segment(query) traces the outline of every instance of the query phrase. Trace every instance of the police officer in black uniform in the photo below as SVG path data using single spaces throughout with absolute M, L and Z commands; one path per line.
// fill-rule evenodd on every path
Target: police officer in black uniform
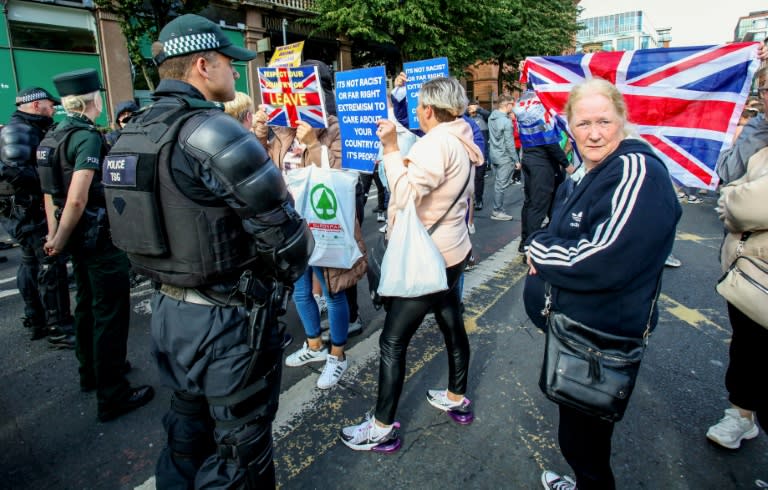
M 67 112 L 65 120 L 48 132 L 38 147 L 37 161 L 49 224 L 48 241 L 43 245 L 48 255 L 55 256 L 67 251 L 71 252 L 76 288 L 75 325 L 81 389 L 87 391 L 97 389 L 98 419 L 107 421 L 143 405 L 152 399 L 154 392 L 150 386 L 131 387 L 124 375 L 130 311 L 130 301 L 128 275 L 129 262 L 124 252 L 116 248 L 111 242 L 106 214 L 100 163 L 106 152 L 105 142 L 93 123 L 102 111 L 103 105 L 98 74 L 93 68 L 58 74 L 53 80 Z
M 169 438 L 156 467 L 156 488 L 273 488 L 275 484 L 271 431 L 280 389 L 282 354 L 286 341 L 276 318 L 285 311 L 291 284 L 304 272 L 314 244 L 306 224 L 295 211 L 281 175 L 255 136 L 223 111 L 223 102 L 234 99 L 237 74 L 232 61 L 253 59 L 256 53 L 234 46 L 217 24 L 197 15 L 183 15 L 165 25 L 152 49 L 161 79 L 151 104 L 132 116 L 104 163 L 107 204 L 115 243 L 126 250 L 136 271 L 156 281 L 159 290 L 152 299 L 151 329 L 161 381 L 175 392 L 163 422 Z
M 21 245 L 21 261 L 17 275 L 17 285 L 25 305 L 24 326 L 31 328 L 33 341 L 49 336 L 49 342 L 57 347 L 73 348 L 75 341 L 72 323 L 65 254 L 48 258 L 42 249 L 48 231 L 37 169 L 35 152 L 46 131 L 52 126 L 55 107 L 60 101 L 43 88 L 34 87 L 20 91 L 16 98 L 17 109 L 0 133 L 0 180 L 10 186 L 8 193 L 2 197 L 2 209 L 0 219 L 11 237 Z

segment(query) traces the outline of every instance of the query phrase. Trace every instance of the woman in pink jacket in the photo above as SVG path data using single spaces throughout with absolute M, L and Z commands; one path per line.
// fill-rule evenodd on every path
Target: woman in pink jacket
M 449 365 L 449 384 L 447 389 L 427 391 L 427 400 L 432 406 L 449 413 L 458 423 L 469 423 L 473 419 L 469 400 L 465 397 L 469 360 L 469 344 L 460 310 L 459 281 L 471 248 L 468 231 L 464 221 L 467 212 L 468 198 L 473 192 L 472 177 L 473 173 L 472 162 L 483 164 L 482 150 L 473 142 L 472 129 L 461 117 L 467 107 L 467 98 L 463 87 L 453 78 L 437 78 L 424 83 L 420 89 L 417 113 L 424 136 L 412 146 L 406 157 L 398 149 L 395 125 L 388 120 L 380 120 L 377 132 L 383 147 L 383 162 L 391 193 L 388 217 L 392 226 L 397 209 L 404 209 L 409 200 L 414 199 L 418 216 L 426 229 L 445 216 L 431 236 L 445 260 L 448 290 L 414 298 L 392 297 L 379 342 L 381 351 L 378 394 L 375 414 L 360 424 L 342 429 L 340 436 L 345 444 L 354 450 L 395 451 L 400 447 L 395 414 L 404 383 L 406 353 L 409 342 L 428 312 L 432 311 L 445 340 Z

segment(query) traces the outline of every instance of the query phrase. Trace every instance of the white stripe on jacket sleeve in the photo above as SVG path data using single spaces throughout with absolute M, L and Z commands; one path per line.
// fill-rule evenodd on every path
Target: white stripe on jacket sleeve
M 619 156 L 623 163 L 623 171 L 621 179 L 613 194 L 611 202 L 612 210 L 610 217 L 595 227 L 593 235 L 590 239 L 582 239 L 575 246 L 567 247 L 556 245 L 546 247 L 533 240 L 530 248 L 532 259 L 537 263 L 546 265 L 571 266 L 612 246 L 621 234 L 637 202 L 638 196 L 646 175 L 645 155 L 635 153 Z

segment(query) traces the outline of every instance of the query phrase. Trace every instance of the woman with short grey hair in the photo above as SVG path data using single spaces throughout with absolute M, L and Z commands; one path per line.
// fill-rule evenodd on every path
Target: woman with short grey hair
M 395 414 L 404 383 L 406 353 L 409 342 L 428 312 L 432 311 L 443 335 L 448 353 L 449 380 L 447 389 L 428 390 L 427 400 L 432 406 L 449 413 L 457 423 L 468 424 L 473 418 L 466 394 L 469 360 L 469 344 L 460 307 L 459 281 L 471 249 L 468 231 L 464 221 L 472 188 L 472 162 L 483 164 L 482 150 L 473 142 L 472 129 L 462 117 L 468 103 L 464 90 L 456 79 L 440 77 L 427 82 L 421 87 L 417 115 L 425 136 L 415 142 L 405 157 L 399 152 L 395 125 L 389 120 L 379 120 L 377 132 L 383 147 L 383 162 L 391 192 L 388 229 L 392 229 L 397 209 L 403 209 L 413 198 L 418 217 L 427 229 L 439 222 L 431 236 L 445 262 L 448 289 L 419 297 L 388 297 L 387 314 L 379 342 L 381 351 L 378 395 L 375 413 L 360 424 L 342 429 L 340 436 L 343 442 L 352 449 L 392 452 L 400 447 Z

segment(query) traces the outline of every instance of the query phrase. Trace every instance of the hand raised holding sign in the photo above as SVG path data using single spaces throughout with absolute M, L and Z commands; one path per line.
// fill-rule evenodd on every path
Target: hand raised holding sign
M 385 119 L 381 119 L 377 121 L 377 129 L 376 133 L 381 142 L 384 154 L 399 151 L 397 140 L 396 125 L 392 122 Z
M 258 108 L 253 115 L 253 124 L 252 128 L 255 135 L 261 140 L 266 140 L 268 133 L 268 128 L 267 124 L 268 118 L 264 104 L 262 104 L 258 106 Z
M 299 142 L 307 146 L 312 146 L 318 142 L 317 136 L 315 132 L 312 127 L 307 122 L 303 121 L 298 121 L 296 127 L 296 137 Z

